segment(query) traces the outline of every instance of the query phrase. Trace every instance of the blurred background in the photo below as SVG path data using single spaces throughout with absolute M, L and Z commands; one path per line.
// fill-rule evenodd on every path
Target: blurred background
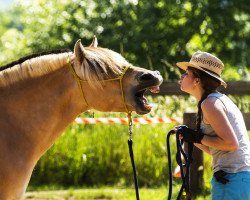
M 222 78 L 228 81 L 250 81 L 250 9 L 249 0 L 107 0 L 0 0 L 0 66 L 4 65 L 28 54 L 53 49 L 68 48 L 72 50 L 76 41 L 81 38 L 84 46 L 88 46 L 91 42 L 94 35 L 98 38 L 99 46 L 111 49 L 120 53 L 132 64 L 153 70 L 159 70 L 164 77 L 165 81 L 178 81 L 181 72 L 175 66 L 176 62 L 189 60 L 192 54 L 198 50 L 207 51 L 219 57 L 225 63 L 225 71 Z M 48 189 L 110 186 L 114 188 L 120 187 L 131 188 L 133 184 L 130 162 L 127 147 L 127 127 L 123 125 L 79 125 L 73 124 L 67 129 L 56 143 L 42 158 L 35 169 L 30 183 L 29 190 L 43 190 Z M 164 188 L 152 197 L 146 193 L 144 199 L 162 199 L 166 197 L 168 178 L 165 140 L 166 132 L 176 124 L 149 125 L 134 125 L 135 157 L 139 174 L 139 185 L 148 188 Z M 147 97 L 156 104 L 153 110 L 148 116 L 158 116 L 181 117 L 184 112 L 196 112 L 195 100 L 188 96 L 167 96 Z M 211 170 L 210 158 L 206 156 L 204 160 L 205 172 L 204 176 L 205 184 L 200 199 L 209 199 Z M 243 112 L 250 112 L 250 98 L 247 94 L 245 97 L 233 96 L 235 102 Z M 96 112 L 95 117 L 126 116 L 114 113 L 109 114 Z M 105 199 L 123 199 L 119 196 L 114 197 L 109 194 L 101 194 L 113 197 Z M 90 117 L 91 113 L 83 113 L 81 117 Z M 177 179 L 177 186 L 181 182 Z M 135 199 L 132 192 L 131 199 Z M 175 153 L 173 149 L 173 157 Z
M 207 51 L 217 55 L 225 64 L 228 72 L 223 74 L 226 80 L 236 80 L 249 78 L 250 54 L 250 22 L 249 18 L 250 10 L 247 0 L 165 0 L 84 0 L 38 0 L 34 1 L 28 0 L 1 0 L 0 7 L 0 65 L 7 63 L 29 53 L 47 49 L 68 48 L 72 49 L 77 39 L 81 38 L 84 45 L 89 45 L 94 34 L 99 39 L 99 45 L 119 52 L 132 63 L 147 68 L 160 70 L 166 78 L 171 80 L 176 79 L 176 69 L 172 66 L 178 61 L 189 60 L 192 53 L 198 50 Z

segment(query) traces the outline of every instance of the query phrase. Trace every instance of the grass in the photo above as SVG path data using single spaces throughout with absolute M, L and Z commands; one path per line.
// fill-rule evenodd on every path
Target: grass
M 59 190 L 51 191 L 27 192 L 25 200 L 79 200 L 77 199 L 86 200 L 136 200 L 134 188 L 126 188 L 104 187 L 101 188 L 91 188 L 77 189 Z M 162 200 L 167 199 L 168 191 L 168 187 L 162 187 L 158 188 L 140 188 L 140 200 Z M 173 195 L 172 199 L 176 199 L 176 197 L 179 191 L 179 185 L 173 188 Z M 207 200 L 211 198 L 208 196 L 200 196 L 194 199 L 197 200 Z
M 80 189 L 73 189 L 56 191 L 38 192 L 32 192 L 28 193 L 26 199 L 57 199 L 86 199 L 91 200 L 98 199 L 107 200 L 111 199 L 128 200 L 134 200 L 135 198 L 134 189 L 114 188 L 110 188 L 104 187 L 106 188 L 102 188 Z M 141 198 L 146 200 L 147 199 L 152 199 L 156 196 L 160 199 L 164 199 L 166 196 L 166 190 L 165 192 L 163 188 L 158 188 L 160 189 L 141 189 L 140 192 Z

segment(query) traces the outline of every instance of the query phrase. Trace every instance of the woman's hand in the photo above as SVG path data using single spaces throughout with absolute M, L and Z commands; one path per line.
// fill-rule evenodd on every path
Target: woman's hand
M 204 135 L 201 131 L 197 131 L 187 127 L 186 125 L 181 125 L 176 127 L 175 128 L 175 132 L 179 134 L 180 134 L 180 135 L 185 142 L 198 143 L 202 144 L 201 143 L 202 138 L 203 140 Z

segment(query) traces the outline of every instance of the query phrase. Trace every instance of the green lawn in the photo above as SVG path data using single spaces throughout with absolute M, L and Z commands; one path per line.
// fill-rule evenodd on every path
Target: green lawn
M 67 200 L 73 200 L 77 199 L 90 200 L 126 200 L 134 200 L 136 199 L 134 189 L 130 188 L 131 189 L 125 188 L 116 188 L 107 187 L 103 188 L 80 189 L 59 190 L 53 191 L 27 192 L 25 200 Z M 156 189 L 148 188 L 141 188 L 140 191 L 140 199 L 143 200 L 166 200 L 167 198 L 168 192 L 168 188 L 166 187 L 162 187 L 160 188 L 154 188 Z M 173 189 L 173 198 L 171 199 L 176 199 L 176 196 L 178 192 L 178 188 Z M 199 197 L 195 199 L 197 200 L 210 200 L 209 196 L 204 197 L 203 195 L 202 197 Z

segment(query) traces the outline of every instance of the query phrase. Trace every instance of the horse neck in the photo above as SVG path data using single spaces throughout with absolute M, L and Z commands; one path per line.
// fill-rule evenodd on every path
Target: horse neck
M 79 114 L 86 109 L 82 101 L 82 97 L 76 82 L 70 71 L 66 65 L 53 72 L 40 77 L 33 78 L 8 87 L 8 89 L 2 90 L 3 97 L 0 101 L 0 105 L 4 106 L 2 114 L 0 114 L 0 127 L 5 124 L 6 133 L 8 131 L 10 137 L 17 139 L 20 150 L 23 154 L 33 154 L 32 157 L 36 160 L 52 145 L 55 140 L 62 132 L 75 118 Z M 4 118 L 9 115 L 12 119 Z M 22 152 L 24 148 L 26 152 Z

